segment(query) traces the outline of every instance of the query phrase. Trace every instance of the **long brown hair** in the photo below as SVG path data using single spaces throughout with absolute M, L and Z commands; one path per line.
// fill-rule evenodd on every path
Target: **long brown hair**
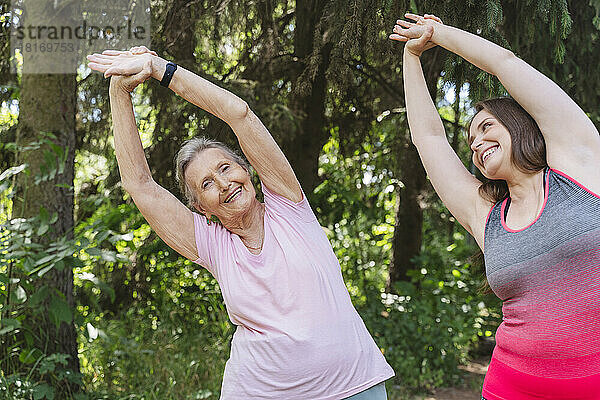
M 537 124 L 531 115 L 520 106 L 514 99 L 507 97 L 502 97 L 481 101 L 475 105 L 476 113 L 485 110 L 494 116 L 508 131 L 511 138 L 511 162 L 521 171 L 527 173 L 537 172 L 547 167 L 545 141 Z M 492 180 L 486 179 L 479 188 L 479 194 L 485 199 L 495 203 L 501 201 L 509 195 L 508 184 L 503 180 Z M 480 251 L 470 258 L 472 263 L 475 267 L 484 267 L 484 279 L 478 291 L 482 294 L 487 294 L 492 292 L 485 274 L 485 265 L 483 253 Z M 472 120 L 469 124 L 467 133 L 470 132 Z
M 486 110 L 508 129 L 511 139 L 511 162 L 521 171 L 527 173 L 537 172 L 547 167 L 545 142 L 538 125 L 530 114 L 521 107 L 514 99 L 507 97 L 502 97 L 481 101 L 475 105 L 476 112 Z M 479 188 L 479 192 L 482 197 L 494 203 L 499 202 L 509 195 L 507 183 L 503 180 L 486 180 Z M 468 128 L 470 132 L 471 123 Z

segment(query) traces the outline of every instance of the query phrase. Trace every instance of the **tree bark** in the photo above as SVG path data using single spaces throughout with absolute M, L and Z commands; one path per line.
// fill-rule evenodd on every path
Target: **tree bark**
M 304 191 L 310 194 L 319 183 L 318 170 L 318 159 L 322 148 L 328 137 L 325 120 L 325 110 L 327 82 L 326 73 L 330 63 L 330 58 L 333 45 L 327 42 L 327 27 L 320 24 L 326 2 L 321 0 L 314 0 L 296 3 L 296 30 L 294 40 L 294 54 L 300 61 L 301 69 L 298 70 L 294 84 L 296 93 L 291 107 L 299 119 L 299 130 L 283 140 L 284 151 L 288 158 Z
M 404 153 L 401 157 L 400 167 L 403 171 L 402 176 L 403 187 L 397 187 L 396 204 L 396 219 L 392 247 L 392 258 L 390 266 L 387 291 L 393 291 L 393 283 L 399 281 L 411 281 L 408 272 L 416 267 L 411 259 L 420 253 L 422 241 L 423 209 L 421 204 L 423 199 L 423 191 L 426 185 L 426 175 L 414 145 L 407 143 L 404 148 Z
M 13 206 L 13 216 L 28 218 L 39 214 L 41 206 L 51 215 L 56 212 L 59 218 L 42 240 L 46 243 L 64 237 L 71 239 L 73 235 L 73 193 L 76 101 L 76 76 L 72 74 L 23 74 L 19 111 L 18 132 L 17 139 L 20 146 L 25 146 L 42 138 L 42 132 L 50 133 L 56 136 L 52 141 L 67 152 L 64 172 L 56 174 L 55 178 L 37 183 L 33 181 L 44 161 L 44 152 L 49 150 L 47 145 L 18 154 L 18 163 L 27 163 L 32 173 L 28 175 L 20 174 L 16 182 L 20 195 L 15 198 Z M 75 328 L 73 322 L 69 323 L 62 322 L 58 331 L 45 310 L 42 320 L 38 324 L 40 335 L 35 337 L 35 346 L 46 354 L 61 353 L 69 355 L 68 368 L 75 372 L 79 373 L 79 363 Z M 74 313 L 75 305 L 73 290 L 73 274 L 72 267 L 68 265 L 60 271 L 54 268 L 37 281 L 39 285 L 46 285 L 63 295 L 69 307 Z M 65 382 L 71 392 L 76 389 L 71 382 Z M 53 167 L 59 167 L 57 162 Z M 47 302 L 44 307 L 49 307 Z

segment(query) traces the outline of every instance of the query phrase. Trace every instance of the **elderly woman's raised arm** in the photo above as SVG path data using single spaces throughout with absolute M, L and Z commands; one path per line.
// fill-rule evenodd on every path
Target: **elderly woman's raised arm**
M 168 86 L 172 90 L 185 99 L 226 122 L 233 130 L 245 155 L 260 177 L 262 182 L 271 190 L 295 202 L 302 200 L 302 191 L 295 175 L 287 159 L 267 129 L 249 107 L 247 103 L 234 94 L 183 68 L 178 66 Z M 149 52 L 141 54 L 133 54 L 129 52 L 108 51 L 100 55 L 95 55 L 87 58 L 96 63 L 96 70 L 102 70 L 99 66 L 105 65 L 104 76 L 117 75 L 130 75 L 138 72 L 143 64 L 149 61 L 152 69 L 152 76 L 161 82 L 166 69 L 167 61 Z
M 287 159 L 267 129 L 249 107 L 247 103 L 234 94 L 179 66 L 169 86 L 177 94 L 201 108 L 225 121 L 233 130 L 245 155 L 250 163 L 256 170 L 264 184 L 275 192 L 295 202 L 302 200 L 302 195 L 298 181 Z M 162 69 L 159 63 L 157 80 L 162 78 Z M 157 63 L 165 62 L 158 57 L 152 56 Z
M 151 71 L 147 69 L 128 77 L 112 76 L 110 86 L 110 102 L 113 125 L 115 152 L 124 189 L 129 193 L 140 211 L 153 229 L 164 242 L 179 253 L 190 260 L 198 259 L 194 236 L 193 213 L 173 195 L 153 180 L 144 152 L 137 128 L 132 105 L 130 92 L 140 83 L 149 77 Z

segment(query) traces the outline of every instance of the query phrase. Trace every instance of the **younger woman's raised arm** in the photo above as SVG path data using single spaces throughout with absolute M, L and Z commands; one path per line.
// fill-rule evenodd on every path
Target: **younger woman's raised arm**
M 481 183 L 472 175 L 468 171 L 448 143 L 443 125 L 436 108 L 429 94 L 423 73 L 420 58 L 422 51 L 429 47 L 427 43 L 433 32 L 433 28 L 428 26 L 412 24 L 409 28 L 414 39 L 410 40 L 405 36 L 394 34 L 389 37 L 394 40 L 408 41 L 404 48 L 403 65 L 403 79 L 405 91 L 407 115 L 412 139 L 418 151 L 426 171 L 436 191 L 448 209 L 467 230 L 474 236 L 481 248 L 483 248 L 483 230 L 485 222 L 485 217 L 491 205 L 479 196 L 478 189 Z
M 431 18 L 425 18 L 408 13 L 407 17 L 435 28 L 431 41 L 464 58 L 476 66 L 496 76 L 514 99 L 535 119 L 546 141 L 547 159 L 549 166 L 563 171 L 575 178 L 590 189 L 600 193 L 600 137 L 595 127 L 582 109 L 554 82 L 509 51 L 483 38 L 454 27 L 444 25 Z
M 296 177 L 287 159 L 267 129 L 242 99 L 230 92 L 183 68 L 178 66 L 169 85 L 170 89 L 185 99 L 226 122 L 233 130 L 243 151 L 250 163 L 256 170 L 264 184 L 273 191 L 293 201 L 298 202 L 302 199 L 302 193 Z M 106 51 L 102 55 L 96 54 L 87 58 L 93 62 L 92 68 L 105 73 L 105 76 L 116 75 L 129 75 L 137 73 L 146 62 L 150 62 L 153 77 L 160 81 L 164 74 L 167 61 L 149 52 L 141 54 L 134 54 L 130 52 Z

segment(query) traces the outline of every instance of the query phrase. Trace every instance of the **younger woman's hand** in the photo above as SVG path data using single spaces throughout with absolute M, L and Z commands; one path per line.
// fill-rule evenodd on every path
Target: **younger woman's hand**
M 406 13 L 405 17 L 416 22 L 401 20 L 397 20 L 393 30 L 394 33 L 389 36 L 390 40 L 394 40 L 407 42 L 406 46 L 406 50 L 418 57 L 425 51 L 437 45 L 431 41 L 435 28 L 435 24 L 441 23 L 441 20 L 436 16 L 428 14 L 421 16 L 414 14 Z

